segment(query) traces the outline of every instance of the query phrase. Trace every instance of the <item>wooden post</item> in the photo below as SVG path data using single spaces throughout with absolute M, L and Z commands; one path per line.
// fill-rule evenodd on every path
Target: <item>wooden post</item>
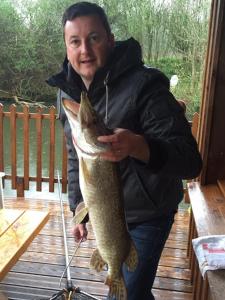
M 191 207 L 190 208 L 190 216 L 189 221 L 188 238 L 187 252 L 187 256 L 189 259 L 189 268 L 191 264 L 191 258 L 190 260 L 191 256 L 192 246 L 193 230 L 194 226 L 193 213 Z M 187 193 L 188 195 L 188 192 Z
M 12 189 L 16 189 L 16 185 L 17 167 L 17 156 L 16 152 L 17 148 L 17 142 L 16 144 L 17 139 L 16 132 L 16 106 L 17 105 L 14 104 L 10 105 L 10 128 L 11 146 L 10 144 L 11 150 L 11 163 Z
M 25 105 L 23 107 L 23 131 L 24 141 L 23 145 L 24 149 L 24 188 L 25 190 L 29 190 L 29 150 L 30 144 L 29 135 L 30 131 L 29 126 L 29 107 Z
M 0 102 L 0 172 L 3 172 L 4 170 L 4 149 L 3 144 L 4 146 L 3 135 L 3 106 Z
M 17 175 L 16 179 L 16 183 L 17 197 L 24 197 L 24 178 L 22 177 L 18 177 Z
M 42 189 L 42 109 L 43 108 L 39 107 L 37 109 L 36 115 L 37 113 L 36 122 L 36 126 L 37 144 L 37 166 L 36 175 L 37 179 L 36 188 L 37 191 L 41 191 Z
M 2 180 L 5 174 L 2 172 L 0 172 L 0 209 L 4 208 L 4 203 L 3 188 L 3 182 Z

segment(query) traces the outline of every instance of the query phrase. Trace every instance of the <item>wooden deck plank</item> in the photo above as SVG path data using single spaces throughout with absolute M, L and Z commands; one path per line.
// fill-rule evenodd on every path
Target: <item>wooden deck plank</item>
M 24 287 L 18 286 L 10 286 L 4 285 L 4 290 L 6 290 L 9 297 L 9 299 L 17 300 L 46 299 L 51 297 L 53 292 L 52 290 L 43 289 L 31 288 Z M 192 295 L 189 293 L 165 290 L 154 289 L 153 292 L 156 300 L 192 300 Z M 99 299 L 105 300 L 107 296 L 101 297 L 97 295 Z M 10 291 L 8 292 L 9 287 Z
M 48 290 L 52 290 L 54 292 L 60 289 L 59 284 L 59 278 L 57 277 L 50 276 L 32 275 L 32 278 L 29 274 L 10 272 L 7 277 L 3 284 L 10 280 L 11 284 L 15 286 L 21 286 L 34 287 Z M 171 290 L 171 286 L 174 291 L 187 293 L 191 293 L 191 289 L 192 287 L 188 281 L 185 282 L 185 289 L 183 281 L 179 281 L 172 279 L 168 279 L 157 277 L 154 283 L 154 289 L 162 289 L 162 286 L 166 290 Z M 89 281 L 87 287 L 85 281 L 81 279 L 73 279 L 74 285 L 80 288 L 86 292 L 90 293 L 97 296 L 106 296 L 108 288 L 101 282 Z M 63 281 L 61 287 L 63 287 L 65 283 Z
M 189 269 L 185 269 L 177 267 L 164 266 L 160 265 L 159 264 L 157 272 L 157 276 L 168 278 L 173 278 L 183 280 L 189 280 L 190 276 L 190 271 Z
M 7 281 L 9 281 L 9 279 L 13 286 L 26 286 L 29 288 L 35 287 L 35 288 L 47 290 L 52 290 L 52 294 L 60 290 L 64 287 L 66 283 L 65 280 L 62 280 L 61 286 L 59 285 L 60 281 L 60 278 L 53 275 L 49 276 L 45 276 L 33 274 L 32 277 L 28 274 L 24 274 L 14 272 L 10 272 L 7 277 Z M 74 286 L 78 287 L 88 293 L 90 293 L 94 295 L 103 296 L 107 295 L 108 289 L 106 285 L 99 281 L 95 281 L 93 280 L 88 281 L 88 287 L 86 282 L 84 279 L 72 278 Z M 5 284 L 6 280 L 2 283 Z
M 64 257 L 63 253 L 59 254 L 45 253 L 35 252 L 26 251 L 22 256 L 19 261 L 33 262 L 48 263 L 50 260 L 51 264 L 61 265 L 64 265 L 65 263 Z M 189 276 L 189 272 L 187 271 L 188 265 L 187 259 L 181 262 L 180 263 L 180 259 L 178 259 L 170 257 L 168 258 L 162 257 L 159 264 L 163 270 L 165 265 L 168 269 L 166 274 L 171 273 L 172 272 L 174 277 L 175 275 L 174 271 L 176 267 L 178 271 L 179 270 L 179 279 L 183 279 L 187 280 L 187 276 Z M 79 253 L 72 259 L 71 266 L 89 268 L 90 264 L 90 255 L 88 256 L 80 256 Z M 182 276 L 181 272 L 182 272 L 184 277 L 180 278 L 180 276 Z
M 44 289 L 39 289 L 30 287 L 30 288 L 18 286 L 13 286 L 9 292 L 7 291 L 7 296 L 8 294 L 10 300 L 46 300 L 51 299 L 49 298 L 53 296 L 53 292 L 55 295 L 55 291 Z M 76 298 L 72 298 L 75 300 L 88 300 L 88 298 L 86 297 L 80 297 L 78 293 Z M 104 299 L 105 300 L 106 298 L 106 296 L 103 297 L 101 296 L 96 295 L 98 299 L 102 300 Z M 10 286 L 4 285 L 4 289 L 8 291 L 9 287 Z
M 192 285 L 191 285 L 189 280 L 179 280 L 172 278 L 166 278 L 157 276 L 155 279 L 153 287 L 156 289 L 170 290 L 182 292 L 189 293 L 193 292 L 192 291 Z
M 11 272 L 14 272 L 22 274 L 27 274 L 36 275 L 48 276 L 57 277 L 59 282 L 59 280 L 65 268 L 64 265 L 50 264 L 34 262 L 33 263 L 20 261 L 11 269 Z M 71 267 L 71 275 L 73 279 L 77 280 L 81 280 L 92 281 L 98 283 L 98 282 L 104 285 L 104 281 L 105 277 L 104 271 L 100 274 L 97 273 L 93 270 L 89 268 L 81 267 Z
M 187 250 L 183 249 L 179 249 L 169 248 L 165 247 L 163 250 L 162 254 L 162 258 L 164 256 L 169 256 L 179 258 L 182 260 L 187 258 Z
M 190 293 L 186 293 L 174 291 L 169 290 L 153 289 L 153 293 L 154 295 L 156 300 L 192 300 L 192 295 Z
M 13 300 L 25 300 L 47 299 L 51 297 L 53 293 L 53 291 L 49 289 L 42 289 L 34 287 L 29 288 L 26 286 L 17 286 L 5 284 L 1 284 L 1 292 L 8 296 L 8 299 Z
M 53 243 L 56 245 L 62 243 L 62 237 L 52 235 L 43 235 L 41 234 L 35 238 L 35 242 L 40 243 Z M 168 240 L 166 243 L 165 247 L 168 248 L 177 249 L 181 249 L 185 251 L 183 252 L 187 251 L 187 241 L 174 241 Z M 85 243 L 82 244 L 82 247 L 96 248 L 96 244 L 95 240 L 88 239 Z M 70 239 L 68 236 L 68 241 L 69 247 L 74 247 L 75 245 L 74 241 L 72 237 Z
M 46 244 L 45 244 L 43 248 L 43 244 L 33 242 L 32 244 L 23 255 L 20 259 L 24 261 L 31 261 L 36 258 L 40 256 L 40 258 L 38 261 L 44 260 L 51 259 L 51 256 L 57 256 L 64 255 L 64 252 L 63 245 L 54 245 L 54 246 Z M 189 264 L 189 261 L 184 252 L 183 254 L 183 258 L 181 261 L 181 257 L 177 257 L 172 253 L 174 252 L 168 252 L 169 254 L 167 255 L 165 250 L 164 253 L 161 259 L 160 260 L 160 265 L 164 265 L 172 267 L 188 268 Z M 88 264 L 88 262 L 93 252 L 93 248 L 88 248 L 80 247 L 77 251 L 76 255 L 74 258 L 75 261 L 77 256 L 78 257 L 82 259 L 86 259 Z M 68 252 L 70 257 L 73 254 L 74 248 L 70 247 L 69 246 Z
M 62 231 L 61 224 L 59 224 L 59 226 L 52 224 L 52 225 L 47 227 L 47 226 L 42 230 L 41 234 L 44 235 L 58 236 L 62 236 Z M 185 248 L 186 246 L 185 240 L 186 241 L 188 237 L 189 236 L 185 233 L 177 233 L 171 232 L 170 239 L 170 245 L 179 241 L 183 246 L 181 247 Z M 71 229 L 71 225 L 72 224 L 68 223 L 66 225 L 67 230 L 67 234 L 68 238 L 71 238 L 72 236 Z M 90 233 L 88 235 L 89 239 L 94 240 L 94 236 L 92 232 L 88 232 Z

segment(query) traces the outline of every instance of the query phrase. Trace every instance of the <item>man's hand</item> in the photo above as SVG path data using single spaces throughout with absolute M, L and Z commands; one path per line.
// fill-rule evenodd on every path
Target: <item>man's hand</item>
M 87 239 L 87 235 L 88 233 L 85 222 L 83 225 L 83 223 L 81 224 L 75 225 L 72 229 L 72 233 L 74 237 L 76 242 L 79 242 L 82 238 L 82 241 L 86 241 Z
M 99 136 L 98 139 L 100 142 L 109 143 L 111 144 L 111 149 L 101 154 L 101 158 L 111 161 L 120 161 L 128 156 L 130 156 L 145 162 L 149 161 L 150 152 L 149 147 L 143 136 L 136 134 L 129 130 L 125 129 L 119 129 L 114 130 L 114 134 L 105 136 Z

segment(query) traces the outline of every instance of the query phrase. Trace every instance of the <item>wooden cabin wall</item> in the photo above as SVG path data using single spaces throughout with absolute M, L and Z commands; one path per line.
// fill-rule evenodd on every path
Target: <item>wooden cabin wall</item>
M 206 184 L 215 183 L 219 179 L 225 179 L 225 0 L 213 0 L 211 12 L 210 25 L 207 54 L 206 58 L 204 80 L 203 85 L 202 102 L 200 116 L 199 141 L 199 146 L 203 161 L 203 168 L 200 180 L 201 184 L 205 185 Z
M 215 86 L 215 107 L 213 112 L 212 121 L 211 142 L 209 146 L 208 168 L 206 173 L 207 181 L 211 182 L 212 181 L 217 178 L 220 179 L 225 179 L 225 17 L 223 20 L 221 39 L 220 53 L 218 61 L 217 78 Z

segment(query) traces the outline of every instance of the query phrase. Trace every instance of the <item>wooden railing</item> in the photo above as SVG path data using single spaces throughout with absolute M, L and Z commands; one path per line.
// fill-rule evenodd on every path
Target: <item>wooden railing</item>
M 57 177 L 55 167 L 55 155 L 58 150 L 58 146 L 56 150 L 56 123 L 60 121 L 57 118 L 56 110 L 54 106 L 50 107 L 45 114 L 41 107 L 37 107 L 36 112 L 31 112 L 28 106 L 24 105 L 22 111 L 18 112 L 16 105 L 12 104 L 9 108 L 9 112 L 4 112 L 4 108 L 2 104 L 0 104 L 0 171 L 5 172 L 6 173 L 5 178 L 11 180 L 12 189 L 17 189 L 17 191 L 29 190 L 29 183 L 32 181 L 36 182 L 36 190 L 41 191 L 43 182 L 49 182 L 49 192 L 54 192 L 54 185 L 57 181 Z M 30 165 L 29 161 L 30 155 L 30 124 L 31 120 L 35 120 L 36 158 L 36 176 L 30 176 Z M 57 132 L 57 134 L 62 134 L 62 142 L 60 146 L 62 154 L 60 179 L 62 184 L 62 192 L 65 193 L 67 189 L 67 155 L 65 143 L 65 139 L 62 128 L 60 133 Z M 48 155 L 49 157 L 48 176 L 44 178 L 42 174 L 43 152 L 43 145 L 42 141 L 43 135 L 43 120 L 47 120 L 47 124 L 48 132 Z M 9 145 L 11 170 L 7 173 L 4 166 L 5 159 L 4 154 L 4 129 L 5 119 L 9 119 L 9 132 L 7 133 L 10 137 Z M 17 145 L 18 139 L 23 139 L 23 175 L 18 176 L 17 171 L 18 167 L 17 154 Z M 17 137 L 17 123 L 20 118 L 22 121 L 22 130 Z
M 60 122 L 57 117 L 55 106 L 53 106 L 44 111 L 41 107 L 37 107 L 36 112 L 30 112 L 29 107 L 25 105 L 23 106 L 22 111 L 17 111 L 17 106 L 13 104 L 9 107 L 9 111 L 5 112 L 2 104 L 0 102 L 0 172 L 4 172 L 6 173 L 5 178 L 11 180 L 12 189 L 17 189 L 17 195 L 22 195 L 24 190 L 29 190 L 29 182 L 36 182 L 36 191 L 42 191 L 42 183 L 46 181 L 49 185 L 49 192 L 54 192 L 54 185 L 57 181 L 55 158 L 56 151 L 60 150 L 61 154 L 60 159 L 61 164 L 60 171 L 61 169 L 60 177 L 62 188 L 62 192 L 66 194 L 67 188 L 67 154 L 65 142 L 65 137 L 62 129 L 60 125 L 60 132 L 56 132 L 56 122 Z M 30 147 L 31 143 L 30 134 L 30 124 L 31 120 L 34 120 L 35 126 L 34 132 L 36 140 L 35 157 L 36 155 L 36 176 L 31 176 L 30 171 Z M 44 120 L 47 120 L 48 134 L 48 154 L 47 154 L 49 162 L 48 171 L 48 176 L 45 177 L 42 175 L 43 171 L 43 142 L 42 144 L 43 134 Z M 5 171 L 4 162 L 5 157 L 4 152 L 4 122 L 7 118 L 9 122 L 9 132 L 10 140 L 9 144 L 10 160 L 9 164 L 10 166 L 10 171 Z M 23 144 L 22 148 L 23 152 L 23 174 L 17 174 L 18 165 L 17 156 L 17 141 L 23 139 Z M 197 112 L 193 117 L 193 122 L 189 122 L 192 127 L 192 132 L 195 137 L 197 136 L 198 118 Z M 56 145 L 56 134 L 62 136 L 60 148 Z M 22 120 L 22 127 L 20 131 L 17 135 L 17 123 L 19 119 Z

